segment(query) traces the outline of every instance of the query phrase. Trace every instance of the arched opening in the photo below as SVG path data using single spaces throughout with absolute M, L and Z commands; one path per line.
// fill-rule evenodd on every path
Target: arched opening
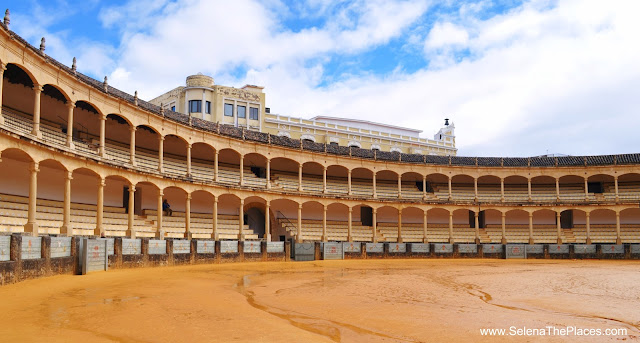
M 575 175 L 566 175 L 559 178 L 560 201 L 569 203 L 584 202 L 586 197 L 586 192 L 585 188 L 584 177 Z M 555 185 L 544 185 L 545 193 L 549 196 L 553 194 L 555 199 Z M 541 188 L 541 186 L 537 186 L 537 190 Z
M 598 209 L 590 212 L 590 234 L 592 243 L 616 243 L 617 238 L 616 223 L 616 212 L 609 209 Z
M 187 236 L 186 217 L 185 208 L 186 210 L 187 194 L 186 190 L 172 186 L 163 189 L 163 203 L 165 199 L 170 206 L 170 210 L 164 211 L 162 219 L 162 225 L 164 232 L 166 238 L 184 238 Z
M 522 210 L 511 210 L 506 212 L 505 223 L 506 221 L 505 233 L 506 243 L 529 243 L 529 212 Z
M 132 127 L 125 118 L 117 114 L 109 114 L 106 119 L 105 126 L 105 149 L 106 157 L 114 162 L 125 164 L 131 162 L 131 156 L 130 152 L 131 145 Z
M 97 220 L 99 189 L 101 187 L 101 177 L 92 170 L 85 168 L 79 168 L 72 171 L 71 190 L 71 197 L 72 209 L 79 208 L 89 212 L 85 221 L 81 223 L 75 222 L 72 223 L 74 234 L 85 235 L 92 235 L 99 230 Z M 104 197 L 104 187 L 103 190 L 103 200 L 108 197 Z
M 596 174 L 588 177 L 587 181 L 588 193 L 588 197 L 590 201 L 597 201 L 601 202 L 606 201 L 615 201 L 615 186 L 614 177 L 610 175 L 602 174 Z
M 397 242 L 399 238 L 398 231 L 398 215 L 399 211 L 397 208 L 389 206 L 383 206 L 377 209 L 377 233 L 379 242 Z
M 567 213 L 569 213 L 571 218 L 571 227 L 567 229 L 564 225 L 562 228 L 566 241 L 562 242 L 569 243 L 576 243 L 583 244 L 587 243 L 586 216 L 586 212 L 582 210 L 574 209 L 562 211 L 561 217 L 561 221 L 564 219 L 563 216 L 567 216 Z
M 243 233 L 245 239 L 257 239 L 246 223 L 246 220 L 244 210 L 241 206 L 241 202 L 239 197 L 233 194 L 223 194 L 218 197 L 218 224 L 217 229 L 218 239 L 223 240 L 238 240 Z M 242 226 L 242 233 L 240 230 L 240 226 Z
M 159 147 L 161 136 L 152 127 L 141 125 L 136 128 L 135 135 L 135 163 L 138 168 L 159 171 Z
M 192 146 L 191 153 L 192 163 L 191 161 L 192 177 L 198 180 L 210 181 L 214 179 L 215 163 L 215 151 L 212 146 L 204 143 L 194 143 Z
M 245 239 L 251 239 L 266 238 L 265 224 L 265 220 L 266 200 L 256 196 L 252 196 L 245 199 L 244 200 L 245 223 L 251 232 L 249 235 L 245 235 Z
M 627 173 L 619 176 L 618 181 L 618 186 L 619 200 L 627 202 L 630 201 L 636 201 L 640 200 L 640 174 L 636 173 Z M 612 188 L 610 186 L 610 191 L 607 193 L 610 193 Z M 613 192 L 615 192 L 615 188 L 613 188 Z
M 187 175 L 187 155 L 188 143 L 182 138 L 176 135 L 166 135 L 164 140 L 163 153 L 163 165 L 165 173 L 177 177 L 183 177 Z
M 434 243 L 447 243 L 450 241 L 449 232 L 449 211 L 441 208 L 432 208 L 427 211 L 427 241 Z
M 267 158 L 263 155 L 256 153 L 249 153 L 249 154 L 244 155 L 243 169 L 244 168 L 243 174 L 244 184 L 246 186 L 257 188 L 266 188 L 266 172 Z
M 320 164 L 316 162 L 307 162 L 303 164 L 303 172 L 302 185 L 303 191 L 307 192 L 322 193 L 323 191 L 323 177 L 324 167 Z
M 270 201 L 270 206 L 274 219 L 272 227 L 272 235 L 276 241 L 284 241 L 296 237 L 297 233 L 298 223 L 297 219 L 298 217 L 298 203 L 288 199 L 278 199 Z
M 488 209 L 483 211 L 484 213 L 485 225 L 483 229 L 481 226 L 480 233 L 480 238 L 481 242 L 486 243 L 502 243 L 502 212 L 494 209 Z
M 327 167 L 327 193 L 336 194 L 348 194 L 348 170 L 346 167 L 338 165 L 332 165 Z
M 504 178 L 504 186 L 505 202 L 514 203 L 522 203 L 528 201 L 528 182 L 526 177 L 515 175 Z
M 49 143 L 61 145 L 66 145 L 66 138 L 68 114 L 68 97 L 64 94 L 56 87 L 52 85 L 44 85 L 40 97 L 40 129 L 42 133 L 42 138 Z
M 378 198 L 398 198 L 398 174 L 390 170 L 381 170 L 376 173 L 376 193 Z
M 159 234 L 158 227 L 158 202 L 160 190 L 156 185 L 149 182 L 140 182 L 135 185 L 134 204 L 134 213 L 144 221 L 144 225 L 136 225 L 136 236 L 141 237 L 155 237 Z
M 16 64 L 8 63 L 3 75 L 2 102 L 2 112 L 6 127 L 12 130 L 23 133 L 31 133 L 33 129 L 34 111 L 34 101 L 35 95 L 34 86 L 36 82 L 26 70 Z
M 473 202 L 475 199 L 474 180 L 472 176 L 466 175 L 456 175 L 452 177 L 452 196 L 454 201 L 469 202 Z
M 531 178 L 531 199 L 535 202 L 552 202 L 556 201 L 556 197 L 555 178 L 548 176 L 539 176 Z M 561 187 L 560 192 L 562 197 L 563 192 Z M 584 192 L 582 197 L 584 200 Z
M 302 213 L 303 217 L 302 222 L 302 241 L 309 242 L 323 240 L 323 216 L 324 206 L 315 201 L 304 202 L 302 206 Z M 327 210 L 327 240 L 339 240 L 335 238 L 335 231 L 339 231 L 341 226 L 333 224 L 341 222 L 345 223 L 346 219 L 343 217 L 336 219 L 336 213 L 331 212 L 329 208 Z M 297 227 L 297 220 L 292 223 Z
M 85 101 L 77 101 L 73 110 L 72 138 L 75 148 L 80 151 L 91 154 L 95 154 L 99 151 L 100 135 L 100 125 L 101 120 L 99 112 L 95 106 Z
M 620 211 L 620 234 L 622 243 L 640 243 L 640 208 L 628 208 Z
M 354 168 L 352 171 L 352 194 L 357 196 L 368 197 L 373 197 L 373 173 L 371 170 L 364 168 Z
M 557 223 L 557 212 L 547 209 L 544 209 L 533 212 L 533 243 L 545 243 L 550 244 L 557 243 L 559 238 L 563 242 L 566 240 L 561 230 L 560 235 L 558 238 Z
M 490 175 L 485 175 L 479 177 L 477 181 L 478 187 L 478 201 L 481 202 L 496 203 L 501 201 L 501 193 L 500 178 L 496 176 Z
M 217 181 L 221 183 L 240 185 L 240 174 L 239 169 L 241 156 L 238 152 L 232 149 L 226 148 L 228 149 L 221 149 L 219 153 L 218 162 L 219 163 L 218 170 L 218 174 Z
M 437 173 L 427 175 L 426 182 L 427 200 L 435 201 L 439 201 L 443 202 L 448 200 L 449 195 L 448 184 L 448 176 L 438 173 Z
M 401 180 L 402 184 L 401 189 L 401 194 L 402 198 L 411 199 L 422 199 L 423 195 L 422 191 L 423 185 L 423 178 L 421 174 L 414 172 L 407 172 L 401 175 Z
M 453 211 L 453 243 L 470 243 L 475 242 L 475 217 L 473 212 L 469 210 L 465 209 L 458 209 Z
M 192 238 L 197 239 L 213 239 L 213 216 L 214 196 L 209 192 L 202 190 L 197 190 L 191 193 L 190 207 L 191 217 L 190 229 Z
M 286 158 L 272 158 L 270 163 L 271 168 L 272 188 L 288 191 L 297 191 L 299 188 L 299 163 L 293 160 Z
M 423 242 L 424 238 L 424 217 L 424 213 L 421 209 L 414 207 L 402 208 L 401 228 L 402 238 L 402 242 Z

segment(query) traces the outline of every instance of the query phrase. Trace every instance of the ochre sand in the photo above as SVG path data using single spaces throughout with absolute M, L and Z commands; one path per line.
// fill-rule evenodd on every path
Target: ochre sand
M 120 270 L 94 273 L 84 276 L 56 276 L 0 287 L 0 340 L 4 341 L 179 342 L 239 341 L 260 342 L 411 342 L 452 341 L 634 341 L 640 339 L 640 261 L 469 260 L 437 260 L 368 260 L 271 263 L 248 263 Z M 586 328 L 627 328 L 628 335 L 608 337 L 482 337 L 480 328 L 542 328 L 549 325 L 557 327 L 574 326 Z

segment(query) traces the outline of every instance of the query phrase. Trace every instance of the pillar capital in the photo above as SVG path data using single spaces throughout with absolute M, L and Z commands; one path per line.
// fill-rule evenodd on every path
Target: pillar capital
M 76 107 L 76 105 L 75 101 L 67 100 L 67 104 L 66 104 L 69 109 L 72 109 Z
M 132 125 L 132 126 L 129 127 L 129 131 L 132 132 L 133 132 L 137 131 L 137 127 Z
M 129 184 L 129 192 L 135 192 L 136 188 L 135 185 L 131 184 L 130 186 Z
M 590 212 L 586 211 L 585 210 L 585 215 L 587 218 L 590 217 Z
M 192 198 L 192 197 L 191 193 L 187 193 L 186 196 L 186 200 L 191 200 Z
M 102 187 L 105 187 L 106 185 L 106 179 L 102 177 L 100 177 L 99 180 L 98 185 Z
M 353 212 L 353 208 L 351 207 L 348 208 L 349 213 L 352 213 Z
M 43 90 L 43 86 L 38 84 L 34 83 L 33 89 L 36 93 L 37 94 L 39 95 Z
M 218 202 L 218 198 L 216 197 L 214 197 L 214 203 L 217 204 Z
M 501 215 L 501 217 L 505 218 L 506 217 L 506 213 L 504 212 L 502 212 Z
M 240 199 L 240 202 L 241 206 L 244 205 L 244 199 Z
M 0 74 L 5 73 L 3 72 L 7 69 L 6 64 L 7 63 L 0 62 Z
M 303 205 L 301 204 L 299 204 L 298 209 L 301 210 L 302 210 Z
M 164 141 L 165 139 L 165 137 L 163 135 L 159 134 L 158 136 L 158 140 L 160 141 Z
M 68 171 L 66 177 L 67 180 L 73 180 L 73 173 L 72 171 Z
M 160 189 L 158 195 L 159 197 L 163 197 L 164 195 L 163 190 Z
M 192 145 L 194 144 L 191 143 L 187 143 L 187 147 L 188 149 L 192 149 Z
M 33 162 L 30 164 L 29 171 L 34 172 L 39 172 L 39 163 L 37 162 Z

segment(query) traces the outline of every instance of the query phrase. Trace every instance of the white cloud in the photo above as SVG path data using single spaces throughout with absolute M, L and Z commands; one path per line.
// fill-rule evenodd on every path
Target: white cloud
M 466 46 L 469 40 L 469 36 L 466 30 L 461 27 L 448 22 L 443 23 L 436 23 L 430 32 L 425 43 L 425 48 L 429 50 L 445 48 L 452 45 L 457 46 Z

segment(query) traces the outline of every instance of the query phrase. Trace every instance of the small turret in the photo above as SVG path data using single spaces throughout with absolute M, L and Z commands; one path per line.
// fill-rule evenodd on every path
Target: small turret
M 104 78 L 104 80 L 103 85 L 105 93 L 106 92 L 108 92 L 108 80 L 106 75 Z
M 9 9 L 6 9 L 4 19 L 4 25 L 8 28 L 10 24 L 10 13 Z
M 77 68 L 76 63 L 76 57 L 73 57 L 72 66 L 72 68 L 71 68 L 75 76 Z
M 40 52 L 44 54 L 45 50 L 45 39 L 43 36 L 41 39 L 40 48 Z

